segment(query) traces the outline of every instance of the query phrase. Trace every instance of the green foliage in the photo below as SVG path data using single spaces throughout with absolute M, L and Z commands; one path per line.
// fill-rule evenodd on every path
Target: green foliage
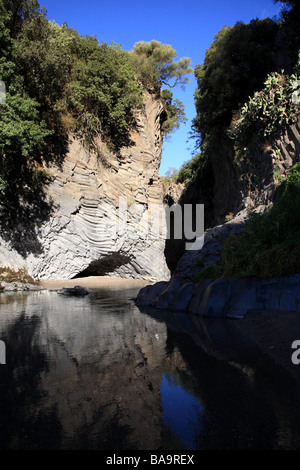
M 193 181 L 194 181 L 197 176 L 204 167 L 206 162 L 206 160 L 203 154 L 202 153 L 198 153 L 190 160 L 184 163 L 178 172 L 176 179 L 177 183 L 183 183 L 187 185 L 188 185 Z
M 76 33 L 64 26 L 60 27 L 57 24 L 48 22 L 44 16 L 38 15 L 29 23 L 24 24 L 22 31 L 19 35 L 17 43 L 18 47 L 17 59 L 18 73 L 24 77 L 24 85 L 29 94 L 39 102 L 44 113 L 47 113 L 49 117 L 49 125 L 53 118 L 53 108 L 58 100 L 64 96 L 65 88 L 71 78 L 71 71 L 74 60 L 73 54 L 75 47 Z
M 178 173 L 178 169 L 177 169 L 174 167 L 168 167 L 168 169 L 165 174 L 166 177 L 173 179 L 175 179 Z
M 288 50 L 285 54 L 287 59 L 287 66 L 283 68 L 285 68 L 286 72 L 291 73 L 295 69 L 295 65 L 298 59 L 298 52 L 300 48 L 300 6 L 298 0 L 293 0 L 289 1 L 283 0 L 279 0 L 282 4 L 281 15 L 281 26 L 285 36 L 285 40 L 288 45 Z
M 17 180 L 19 174 L 30 170 L 34 165 L 42 151 L 45 144 L 45 139 L 50 133 L 44 122 L 40 120 L 37 101 L 24 96 L 11 85 L 6 97 L 6 103 L 1 114 L 0 129 L 0 150 L 2 157 L 0 164 L 0 172 L 2 180 L 2 189 L 5 189 L 7 184 Z
M 40 15 L 45 16 L 46 13 L 44 9 L 41 9 L 38 0 L 1 0 L 6 10 L 10 15 L 8 26 L 12 37 L 16 37 L 20 32 L 25 24 L 30 22 L 33 19 Z
M 149 42 L 141 41 L 135 44 L 131 54 L 137 70 L 139 78 L 145 87 L 151 90 L 160 91 L 162 84 L 172 87 L 179 85 L 183 86 L 189 81 L 186 75 L 192 73 L 191 62 L 189 58 L 181 58 L 177 63 L 174 59 L 176 58 L 176 52 L 171 45 L 166 44 L 162 44 L 158 41 L 153 40 Z
M 118 46 L 113 44 L 109 46 L 104 43 L 100 45 L 91 37 L 80 39 L 79 52 L 79 57 L 73 68 L 73 79 L 66 94 L 66 106 L 76 120 L 75 130 L 79 132 L 83 130 L 86 138 L 92 145 L 94 136 L 109 142 L 118 148 L 130 144 L 129 133 L 135 122 L 133 111 L 142 105 L 142 91 L 135 77 L 135 69 L 129 55 Z
M 261 88 L 267 74 L 274 70 L 274 47 L 276 34 L 278 30 L 278 24 L 268 18 L 263 20 L 252 20 L 248 25 L 241 22 L 232 27 L 223 27 L 216 36 L 210 48 L 206 52 L 204 64 L 196 66 L 195 71 L 198 86 L 195 95 L 195 100 L 197 115 L 193 122 L 193 126 L 196 133 L 201 136 L 203 143 L 212 130 L 222 130 L 229 125 L 234 111 L 240 107 L 253 92 Z
M 134 123 L 133 109 L 142 105 L 142 98 L 141 89 L 135 78 L 135 69 L 129 54 L 122 50 L 120 46 L 116 45 L 99 44 L 94 36 L 82 37 L 75 31 L 64 24 L 60 27 L 54 22 L 50 23 L 42 16 L 38 16 L 29 23 L 24 25 L 23 29 L 18 38 L 20 47 L 18 57 L 19 72 L 25 77 L 26 88 L 39 101 L 47 123 L 50 128 L 59 132 L 63 129 L 67 132 L 71 131 L 79 135 L 87 142 L 88 146 L 96 148 L 95 138 L 108 142 L 118 148 L 129 143 L 129 132 Z
M 188 182 L 198 180 L 200 185 L 203 164 L 207 166 L 214 165 L 214 158 L 221 160 L 223 153 L 239 166 L 244 159 L 243 171 L 247 180 L 250 173 L 252 182 L 256 179 L 258 187 L 262 180 L 262 170 L 267 162 L 258 162 L 256 158 L 258 150 L 263 150 L 265 143 L 269 144 L 277 132 L 285 125 L 294 122 L 298 113 L 297 105 L 292 102 L 293 84 L 300 70 L 299 48 L 298 44 L 300 35 L 299 18 L 299 7 L 297 2 L 289 2 L 289 9 L 278 22 L 268 18 L 261 20 L 253 20 L 248 24 L 239 22 L 233 27 L 224 26 L 215 37 L 214 41 L 206 53 L 204 63 L 195 67 L 195 76 L 197 80 L 197 88 L 195 94 L 196 116 L 193 121 L 193 135 L 196 139 L 197 150 L 201 149 L 201 157 L 196 156 L 191 161 L 184 164 L 178 175 L 179 180 Z M 281 63 L 287 66 L 287 72 L 275 72 Z M 299 61 L 293 60 L 296 55 Z
M 161 93 L 161 97 L 165 105 L 167 118 L 163 122 L 161 128 L 163 135 L 165 136 L 169 135 L 177 129 L 179 128 L 181 123 L 186 123 L 187 119 L 185 115 L 183 103 L 177 99 L 173 100 L 173 96 L 172 92 L 168 89 L 164 89 Z
M 297 104 L 293 103 L 294 84 L 297 79 L 296 75 L 289 76 L 273 72 L 267 78 L 261 91 L 255 92 L 253 96 L 242 108 L 231 124 L 227 132 L 230 137 L 235 142 L 236 156 L 236 162 L 251 154 L 251 142 L 254 136 L 263 138 L 275 136 L 279 129 L 285 125 L 295 123 L 299 110 Z
M 223 270 L 222 276 L 226 278 L 233 278 L 248 275 L 255 275 L 259 278 L 268 278 L 287 275 L 300 272 L 300 163 L 297 163 L 289 172 L 286 180 L 281 185 L 278 200 L 271 209 L 263 214 L 251 213 L 242 234 L 228 237 L 223 247 L 221 263 Z
M 131 145 L 130 134 L 135 125 L 135 110 L 143 105 L 143 90 L 141 83 L 147 82 L 146 75 L 151 72 L 151 89 L 155 85 L 159 97 L 162 82 L 174 82 L 182 85 L 187 82 L 186 74 L 190 73 L 189 58 L 174 62 L 176 53 L 172 47 L 153 41 L 149 43 L 138 43 L 132 53 L 124 51 L 119 45 L 102 43 L 92 36 L 83 37 L 65 23 L 61 26 L 47 20 L 46 13 L 39 5 L 38 0 L 0 0 L 0 79 L 5 82 L 7 93 L 6 105 L 1 105 L 0 124 L 0 189 L 13 192 L 24 186 L 33 187 L 48 179 L 44 165 L 52 159 L 63 156 L 67 136 L 71 133 L 82 139 L 90 149 L 99 150 L 99 144 L 103 142 L 115 150 Z M 182 103 L 178 100 L 173 100 L 172 92 L 165 90 L 161 96 L 165 106 L 165 118 L 161 123 L 164 136 L 168 135 L 186 120 Z
M 223 270 L 221 266 L 217 265 L 206 265 L 202 270 L 198 272 L 196 271 L 194 272 L 192 281 L 195 283 L 201 282 L 199 281 L 207 279 L 215 280 L 221 277 L 222 273 Z
M 0 0 L 0 78 L 6 85 L 6 104 L 0 107 L 0 196 L 11 194 L 25 193 L 41 186 L 48 178 L 46 167 L 49 161 L 62 159 L 67 148 L 67 136 L 72 134 L 80 138 L 89 148 L 98 152 L 101 142 L 117 151 L 122 147 L 131 145 L 130 134 L 136 124 L 135 111 L 143 105 L 143 92 L 145 85 L 163 99 L 165 110 L 161 125 L 165 137 L 186 121 L 182 103 L 174 98 L 169 90 L 160 91 L 162 83 L 172 86 L 179 84 L 183 86 L 188 80 L 185 75 L 192 72 L 189 58 L 175 61 L 176 53 L 171 46 L 154 41 L 147 43 L 141 42 L 135 45 L 134 51 L 126 52 L 118 45 L 101 43 L 93 36 L 82 37 L 65 23 L 61 26 L 47 19 L 45 10 L 41 9 L 37 0 Z
M 203 279 L 215 279 L 219 278 L 232 279 L 253 275 L 261 279 L 285 276 L 300 272 L 300 163 L 297 163 L 288 173 L 287 178 L 281 183 L 277 202 L 265 213 L 250 213 L 243 232 L 237 235 L 231 235 L 226 239 L 222 248 L 221 259 L 219 265 L 208 265 L 199 271 L 195 270 L 193 281 L 196 283 Z M 204 262 L 201 260 L 194 265 L 202 267 Z
M 18 281 L 19 282 L 37 284 L 34 280 L 28 273 L 26 268 L 21 268 L 17 270 L 12 269 L 9 267 L 0 267 L 0 283 L 1 281 L 10 282 L 14 282 Z
M 36 182 L 38 164 L 42 150 L 45 145 L 45 138 L 51 134 L 51 131 L 47 129 L 45 123 L 41 118 L 39 111 L 39 103 L 34 99 L 30 98 L 24 89 L 24 79 L 16 73 L 15 56 L 17 50 L 9 32 L 8 25 L 11 15 L 4 10 L 2 1 L 0 3 L 0 10 L 3 14 L 0 21 L 0 43 L 4 45 L 4 52 L 1 59 L 0 66 L 0 79 L 4 81 L 6 85 L 6 104 L 0 105 L 1 114 L 0 123 L 0 189 L 5 190 L 9 189 L 13 192 L 22 186 L 26 180 L 30 185 L 34 185 L 34 181 L 31 177 L 34 171 Z

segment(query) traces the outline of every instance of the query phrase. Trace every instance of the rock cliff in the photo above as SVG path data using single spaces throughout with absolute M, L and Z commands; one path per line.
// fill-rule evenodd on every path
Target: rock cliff
M 261 142 L 257 147 L 257 152 L 252 153 L 252 166 L 234 166 L 227 154 L 222 169 L 214 162 L 211 166 L 214 184 L 210 187 L 211 201 L 209 222 L 215 222 L 214 228 L 209 228 L 204 232 L 202 249 L 183 252 L 182 247 L 185 240 L 170 240 L 166 248 L 181 256 L 169 282 L 159 282 L 151 286 L 147 286 L 140 291 L 137 300 L 137 305 L 169 310 L 182 310 L 206 316 L 221 316 L 242 317 L 250 310 L 269 310 L 300 311 L 300 301 L 299 286 L 300 274 L 295 274 L 287 277 L 261 281 L 249 277 L 232 281 L 221 279 L 214 281 L 206 279 L 195 285 L 193 281 L 193 274 L 207 265 L 219 263 L 223 244 L 228 236 L 241 231 L 249 209 L 260 212 L 268 208 L 276 199 L 276 194 L 280 178 L 284 179 L 288 171 L 300 159 L 300 121 L 284 128 L 279 136 L 262 150 Z M 183 194 L 179 203 L 203 203 L 203 186 L 199 188 L 197 196 L 194 185 Z M 217 225 L 217 220 L 223 220 L 228 209 L 232 209 L 232 216 L 229 222 Z M 203 263 L 203 267 L 197 267 L 197 261 L 200 257 Z M 243 175 L 247 177 L 246 184 L 242 177 Z M 238 199 L 238 189 L 242 195 Z
M 300 155 L 300 118 L 296 123 L 284 127 L 271 142 L 256 140 L 253 144 L 251 150 L 251 161 L 242 161 L 239 165 L 235 163 L 232 149 L 221 140 L 218 143 L 218 150 L 195 179 L 181 194 L 178 202 L 182 207 L 186 204 L 204 204 L 205 216 L 205 229 L 213 228 L 222 224 L 227 220 L 232 220 L 238 214 L 246 216 L 248 209 L 263 210 L 273 203 L 280 180 L 285 178 L 289 169 L 299 161 Z M 173 273 L 179 260 L 184 254 L 185 240 L 177 240 L 171 239 L 166 242 L 165 252 L 168 265 Z M 166 203 L 169 200 L 165 196 Z
M 20 220 L 21 229 L 16 226 L 12 237 L 8 236 L 2 227 L 0 241 L 0 265 L 16 268 L 26 266 L 30 275 L 38 279 L 49 279 L 53 278 L 68 279 L 80 274 L 89 275 L 107 275 L 138 278 L 150 280 L 167 279 L 169 274 L 163 254 L 165 243 L 163 239 L 149 234 L 148 221 L 151 217 L 151 207 L 162 203 L 163 199 L 162 187 L 158 173 L 162 147 L 161 121 L 164 111 L 162 102 L 152 94 L 144 93 L 144 108 L 136 113 L 136 126 L 131 135 L 133 143 L 130 147 L 122 148 L 117 155 L 100 142 L 98 155 L 85 149 L 79 140 L 70 138 L 68 151 L 60 167 L 53 165 L 50 169 L 53 178 L 47 189 L 47 204 L 52 208 L 49 216 L 33 227 L 27 219 Z

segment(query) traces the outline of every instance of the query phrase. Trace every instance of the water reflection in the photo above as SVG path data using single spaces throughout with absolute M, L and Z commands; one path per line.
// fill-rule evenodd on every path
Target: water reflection
M 190 449 L 194 449 L 196 445 L 195 441 L 200 430 L 201 426 L 201 417 L 203 413 L 204 407 L 198 399 L 194 396 L 192 391 L 186 389 L 184 384 L 181 383 L 180 374 L 170 373 L 165 373 L 162 378 L 160 390 L 163 410 L 162 419 L 163 423 L 168 427 L 185 448 Z
M 140 311 L 132 301 L 138 289 L 117 290 L 112 288 L 94 290 L 85 298 L 59 296 L 54 292 L 2 295 L 0 309 L 0 339 L 6 342 L 6 365 L 0 365 L 0 449 L 179 449 L 300 448 L 298 389 L 290 377 L 265 356 L 228 321 L 208 321 L 197 317 L 153 311 Z

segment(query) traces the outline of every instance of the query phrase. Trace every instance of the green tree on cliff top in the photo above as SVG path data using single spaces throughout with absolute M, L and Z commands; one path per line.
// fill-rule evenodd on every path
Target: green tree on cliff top
M 187 75 L 192 73 L 191 60 L 185 57 L 176 62 L 175 59 L 177 54 L 173 47 L 167 44 L 163 44 L 155 40 L 148 42 L 141 41 L 135 44 L 132 54 L 138 73 L 140 79 L 144 86 L 152 88 L 157 91 L 161 89 L 162 85 L 165 85 L 172 88 L 178 85 L 183 86 L 189 81 Z

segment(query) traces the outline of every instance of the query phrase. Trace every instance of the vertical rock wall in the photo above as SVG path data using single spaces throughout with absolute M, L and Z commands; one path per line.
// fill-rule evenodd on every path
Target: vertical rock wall
M 162 187 L 158 172 L 162 149 L 161 120 L 164 105 L 153 95 L 145 93 L 143 109 L 136 114 L 137 125 L 131 136 L 134 145 L 121 149 L 119 154 L 111 153 L 106 146 L 99 141 L 100 156 L 86 151 L 78 140 L 70 139 L 69 150 L 60 169 L 54 166 L 50 169 L 54 179 L 47 189 L 47 195 L 52 211 L 48 220 L 34 228 L 38 249 L 31 248 L 32 241 L 24 237 L 22 241 L 22 249 L 16 249 L 16 245 L 0 238 L 0 265 L 17 268 L 25 265 L 32 276 L 41 279 L 49 279 L 53 278 L 68 279 L 82 273 L 89 275 L 107 275 L 138 278 L 153 280 L 168 278 L 169 272 L 164 259 L 164 239 L 147 233 L 147 224 L 150 219 L 151 207 L 162 204 L 163 198 Z M 124 211 L 124 203 L 128 210 Z

